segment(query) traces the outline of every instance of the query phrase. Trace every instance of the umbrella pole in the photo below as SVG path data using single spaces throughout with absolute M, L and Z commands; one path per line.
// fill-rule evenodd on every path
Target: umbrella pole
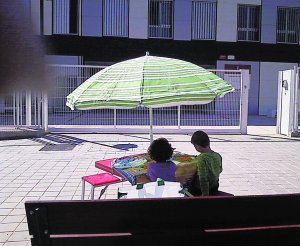
M 154 142 L 153 141 L 153 109 L 151 108 L 149 108 L 149 116 L 150 130 L 150 143 Z

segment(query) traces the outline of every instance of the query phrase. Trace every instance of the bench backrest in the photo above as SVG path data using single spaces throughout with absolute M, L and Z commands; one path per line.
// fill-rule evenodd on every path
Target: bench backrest
M 190 243 L 201 243 L 201 245 L 222 245 L 226 244 L 233 245 L 258 245 L 278 245 L 277 243 L 284 245 L 300 245 L 300 193 L 290 195 L 243 196 L 229 197 L 203 197 L 181 198 L 101 200 L 87 201 L 29 201 L 25 203 L 29 232 L 33 236 L 31 245 L 106 245 L 117 245 L 123 243 L 137 245 L 160 245 L 167 240 L 169 245 L 186 245 Z

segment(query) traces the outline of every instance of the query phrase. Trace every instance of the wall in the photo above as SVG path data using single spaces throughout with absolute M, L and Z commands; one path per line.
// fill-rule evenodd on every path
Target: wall
M 192 3 L 191 1 L 181 0 L 178 0 L 174 1 L 174 40 L 191 40 L 191 15 Z
M 134 0 L 130 0 L 129 9 L 129 36 L 130 38 L 141 39 L 147 39 L 148 37 L 148 1 Z
M 277 105 L 278 81 L 278 72 L 282 70 L 293 69 L 293 67 L 298 65 L 295 63 L 286 63 L 266 62 L 261 62 L 260 65 L 260 80 L 259 107 L 259 115 L 263 115 L 272 116 L 273 112 L 277 109 Z
M 261 0 L 219 0 L 217 4 L 217 41 L 234 42 L 236 42 L 237 38 L 237 5 L 240 4 L 244 4 L 261 5 Z
M 277 8 L 278 6 L 291 7 L 300 7 L 300 1 L 298 0 L 279 0 L 275 1 L 267 0 L 262 0 L 262 11 L 261 32 L 261 42 L 264 43 L 276 43 L 276 35 L 277 13 Z
M 174 40 L 160 39 L 148 39 L 148 0 L 130 0 L 129 11 L 129 38 L 108 37 L 99 38 L 102 34 L 102 0 L 82 0 L 82 35 L 87 37 L 82 37 L 62 35 L 45 36 L 46 41 L 54 48 L 48 53 L 58 55 L 51 59 L 51 63 L 70 64 L 80 64 L 80 55 L 89 61 L 100 61 L 114 63 L 122 60 L 141 56 L 149 49 L 150 54 L 173 57 L 193 62 L 199 64 L 215 65 L 216 60 L 218 68 L 223 68 L 225 63 L 240 64 L 250 64 L 252 69 L 249 96 L 249 114 L 258 114 L 270 115 L 277 106 L 277 82 L 278 70 L 285 69 L 291 69 L 299 60 L 299 45 L 276 44 L 276 22 L 277 6 L 285 6 L 300 7 L 300 0 L 217 0 L 217 41 L 191 41 L 191 6 L 192 0 L 174 0 Z M 262 5 L 262 11 L 261 42 L 236 42 L 237 34 L 237 4 L 245 4 Z M 44 34 L 52 35 L 52 1 L 43 0 L 45 12 L 44 17 Z M 39 29 L 39 0 L 31 0 L 33 4 L 32 15 L 36 17 L 35 29 Z M 238 61 L 217 61 L 221 54 L 233 54 Z M 264 73 L 260 75 L 260 69 L 264 69 Z
M 85 36 L 102 36 L 102 0 L 82 0 L 82 35 Z
M 35 21 L 32 21 L 32 27 L 34 34 L 38 34 L 37 35 L 41 34 L 40 31 L 40 0 L 31 0 L 31 19 Z
M 69 65 L 81 65 L 81 60 L 83 59 L 79 56 L 71 56 L 53 55 L 46 55 L 45 58 L 45 62 L 48 64 L 52 64 Z
M 43 28 L 44 30 L 44 35 L 52 35 L 52 12 L 53 14 L 52 5 L 52 1 L 42 0 L 44 1 L 43 4 L 44 14 L 43 12 L 44 22 Z

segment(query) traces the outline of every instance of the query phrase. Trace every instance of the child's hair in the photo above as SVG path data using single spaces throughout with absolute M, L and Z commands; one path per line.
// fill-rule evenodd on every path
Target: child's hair
M 164 162 L 168 160 L 172 157 L 173 153 L 173 149 L 167 139 L 163 138 L 158 138 L 152 142 L 148 149 L 148 153 L 150 156 L 150 158 L 158 162 Z
M 202 147 L 206 147 L 210 145 L 210 141 L 208 135 L 203 131 L 199 130 L 199 131 L 194 132 L 191 139 L 191 143 L 194 144 L 198 145 Z

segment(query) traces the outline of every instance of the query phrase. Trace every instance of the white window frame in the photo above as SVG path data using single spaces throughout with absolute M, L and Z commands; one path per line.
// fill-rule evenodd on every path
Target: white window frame
M 52 0 L 53 18 L 53 23 L 52 34 L 63 35 L 80 35 L 81 31 L 81 25 L 80 27 L 81 19 L 81 0 L 77 0 L 77 24 L 76 22 L 77 28 L 76 26 L 77 31 L 75 32 L 71 32 L 70 28 L 71 22 L 70 17 L 71 19 L 70 12 L 70 1 L 73 1 L 71 0 Z
M 129 0 L 103 0 L 103 36 L 128 37 L 129 33 Z
M 237 24 L 237 41 L 238 41 L 259 42 L 261 37 L 260 30 L 261 32 L 261 6 L 257 5 L 250 5 L 240 4 L 238 5 Z M 246 27 L 238 27 L 241 25 L 240 22 L 239 13 L 241 10 L 241 8 L 245 8 L 247 9 Z M 258 11 L 258 13 L 255 13 L 255 18 L 257 14 L 258 20 L 252 19 L 251 18 L 251 10 Z M 246 34 L 246 38 L 244 39 L 239 38 L 239 32 L 245 32 Z M 251 38 L 251 35 L 256 35 L 257 32 L 258 37 L 257 39 Z M 257 26 L 259 27 L 254 27 L 256 21 L 258 21 Z
M 299 40 L 300 22 L 300 8 L 298 7 L 278 7 L 277 10 L 277 16 L 276 35 L 276 41 L 277 43 L 294 44 L 299 44 Z M 284 13 L 288 16 L 283 21 L 282 19 L 284 26 L 284 30 L 279 30 L 280 22 L 279 10 L 283 10 L 287 13 Z M 294 31 L 289 27 L 291 27 L 289 21 L 293 16 L 291 16 L 291 11 L 296 11 L 293 13 L 297 16 L 295 16 L 294 15 L 295 19 L 293 19 L 295 27 Z M 289 35 L 292 34 L 296 35 L 296 39 L 294 42 L 289 40 Z M 284 41 L 280 40 L 278 39 L 280 39 L 279 35 L 283 35 Z
M 148 31 L 148 37 L 151 38 L 157 38 L 172 39 L 174 34 L 174 1 L 172 0 L 149 0 L 149 15 L 148 22 L 149 20 Z M 153 25 L 151 25 L 152 20 L 151 19 L 153 13 L 150 11 L 155 11 L 151 9 L 151 3 L 152 3 L 155 2 L 158 4 L 158 12 L 153 14 L 157 14 L 156 18 L 158 19 L 158 23 Z M 167 16 L 162 12 L 167 5 L 168 4 L 170 4 L 171 9 L 169 9 L 170 14 L 171 14 L 171 18 L 170 23 L 166 23 L 170 17 L 170 16 Z M 168 33 L 172 33 L 169 36 Z
M 215 2 L 205 1 L 201 1 L 193 0 L 192 3 L 192 40 L 216 40 L 216 33 L 217 13 L 217 3 Z

